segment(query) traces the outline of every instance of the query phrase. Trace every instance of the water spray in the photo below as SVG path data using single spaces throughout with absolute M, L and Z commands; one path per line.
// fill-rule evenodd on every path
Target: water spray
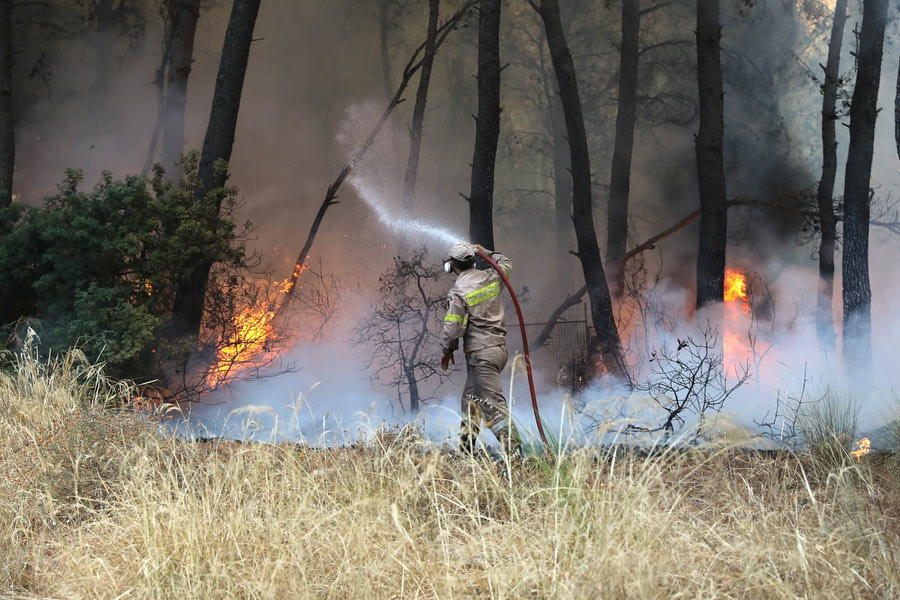
M 539 435 L 544 446 L 549 449 L 550 447 L 543 428 L 542 421 L 540 417 L 532 371 L 530 352 L 528 347 L 526 330 L 522 311 L 516 294 L 504 271 L 499 266 L 489 255 L 480 251 L 476 247 L 476 253 L 487 261 L 495 270 L 501 278 L 510 294 L 512 300 L 516 311 L 519 323 L 523 346 L 523 353 L 525 357 L 525 364 L 534 415 Z
M 448 243 L 454 243 L 460 239 L 458 235 L 438 225 L 418 220 L 398 217 L 390 210 L 388 202 L 373 189 L 365 183 L 361 177 L 351 177 L 349 181 L 361 197 L 375 213 L 381 223 L 392 230 L 401 231 L 420 236 L 424 235 Z M 532 402 L 532 406 L 539 435 L 545 447 L 550 447 L 544 431 L 538 408 L 530 356 L 522 311 L 516 295 L 512 286 L 503 270 L 487 255 L 476 250 L 476 253 L 484 258 L 498 273 L 510 294 L 518 316 L 525 358 L 526 370 Z

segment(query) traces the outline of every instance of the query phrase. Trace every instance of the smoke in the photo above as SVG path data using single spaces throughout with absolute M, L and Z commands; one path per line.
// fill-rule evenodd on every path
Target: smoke
M 342 308 L 325 343 L 297 348 L 292 357 L 300 371 L 237 385 L 195 406 L 178 430 L 201 436 L 203 430 L 256 439 L 301 439 L 318 443 L 338 443 L 405 420 L 391 391 L 374 387 L 364 369 L 366 349 L 352 345 L 349 331 L 370 313 L 379 274 L 389 267 L 401 237 L 428 247 L 431 260 L 440 260 L 449 244 L 466 236 L 470 153 L 474 137 L 475 79 L 474 31 L 456 31 L 439 52 L 426 114 L 425 137 L 413 216 L 399 208 L 412 102 L 400 105 L 367 155 L 339 190 L 339 203 L 329 208 L 312 250 L 313 260 L 345 280 Z M 243 214 L 258 226 L 258 238 L 250 245 L 267 259 L 276 279 L 287 276 L 329 185 L 377 121 L 387 102 L 373 6 L 347 2 L 263 4 L 255 33 L 230 170 L 244 203 Z M 795 220 L 757 210 L 735 213 L 727 260 L 760 274 L 774 295 L 773 321 L 759 324 L 757 368 L 753 379 L 730 398 L 724 410 L 749 426 L 774 410 L 778 398 L 822 394 L 828 389 L 862 397 L 864 416 L 876 424 L 897 383 L 891 358 L 898 329 L 893 300 L 900 291 L 894 267 L 898 240 L 872 230 L 873 369 L 861 379 L 844 375 L 839 355 L 819 349 L 813 319 L 817 281 L 814 246 L 797 244 Z M 723 5 L 728 195 L 774 202 L 816 183 L 819 169 L 819 94 L 807 71 L 825 60 L 824 28 L 783 2 Z M 89 186 L 104 168 L 117 176 L 135 173 L 144 163 L 156 113 L 154 72 L 159 60 L 160 26 L 148 9 L 146 31 L 139 44 L 113 43 L 103 86 L 99 86 L 94 39 L 83 35 L 59 40 L 50 56 L 53 79 L 28 78 L 22 57 L 18 80 L 31 81 L 27 105 L 19 107 L 17 186 L 22 197 L 33 204 L 53 191 L 66 167 L 84 168 Z M 555 255 L 552 187 L 543 100 L 531 95 L 540 79 L 534 61 L 516 60 L 503 73 L 503 139 L 498 157 L 495 221 L 496 248 L 513 259 L 513 285 L 528 289 L 524 306 L 528 322 L 541 322 L 581 283 L 576 257 Z M 698 208 L 690 105 L 696 93 L 689 50 L 692 37 L 692 10 L 677 4 L 646 15 L 641 44 L 665 43 L 666 56 L 647 52 L 642 93 L 655 104 L 642 108 L 635 142 L 631 208 L 634 245 L 671 225 Z M 693 223 L 645 254 L 649 301 L 668 322 L 655 327 L 634 362 L 637 376 L 646 376 L 647 349 L 696 335 L 702 320 L 692 313 L 697 228 Z M 615 91 L 608 89 L 617 68 L 615 48 L 597 43 L 618 36 L 613 11 L 604 11 L 601 25 L 611 33 L 571 39 L 576 62 L 593 84 L 583 86 L 591 138 L 598 234 L 603 242 L 603 210 L 611 160 Z M 189 88 L 186 140 L 190 149 L 202 145 L 229 6 L 217 2 L 202 12 Z M 587 441 L 590 431 L 577 432 L 571 406 L 580 401 L 610 419 L 654 421 L 645 399 L 597 387 L 572 400 L 554 382 L 556 373 L 541 373 L 541 409 L 552 430 Z M 453 439 L 463 374 L 458 370 L 419 419 L 434 440 Z M 898 180 L 889 111 L 881 111 L 872 184 L 879 199 L 898 198 Z M 517 7 L 505 14 L 504 44 L 504 54 L 535 58 L 536 16 Z M 425 13 L 415 7 L 391 31 L 389 50 L 394 78 L 425 31 Z M 527 427 L 533 420 L 521 373 L 509 388 L 518 422 Z M 573 289 L 557 289 L 559 270 L 573 271 Z M 889 77 L 884 77 L 880 107 L 893 102 Z M 897 52 L 887 47 L 884 72 L 895 72 Z M 851 44 L 847 35 L 842 71 L 849 71 Z M 846 150 L 846 127 L 838 127 L 840 153 Z M 572 321 L 585 317 L 580 305 L 564 316 Z M 35 65 L 34 47 L 19 55 Z M 508 313 L 511 347 L 518 334 Z M 840 298 L 835 298 L 835 317 L 840 324 Z

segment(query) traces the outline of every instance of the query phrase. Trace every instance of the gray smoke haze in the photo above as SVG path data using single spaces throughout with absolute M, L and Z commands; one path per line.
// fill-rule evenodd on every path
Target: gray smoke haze
M 259 226 L 254 246 L 270 263 L 275 279 L 288 276 L 325 191 L 375 123 L 387 103 L 380 59 L 376 5 L 349 1 L 325 2 L 264 1 L 257 23 L 232 156 L 230 183 L 238 187 L 245 204 L 241 215 Z M 330 208 L 312 250 L 314 259 L 346 281 L 342 307 L 325 343 L 295 351 L 300 372 L 237 386 L 195 409 L 193 426 L 210 427 L 228 417 L 235 435 L 254 414 L 260 428 L 253 436 L 335 440 L 381 424 L 403 421 L 389 391 L 373 387 L 364 371 L 365 349 L 351 346 L 350 329 L 371 310 L 379 275 L 389 266 L 411 217 L 398 211 L 413 93 L 409 92 L 376 143 L 339 192 L 340 203 Z M 772 0 L 756 4 L 752 16 L 737 13 L 736 5 L 723 6 L 726 83 L 727 178 L 730 196 L 772 200 L 815 184 L 820 171 L 818 125 L 821 96 L 803 70 L 825 61 L 827 35 L 791 7 Z M 839 357 L 819 351 L 814 328 L 816 269 L 814 245 L 798 246 L 780 217 L 754 212 L 732 219 L 735 236 L 728 260 L 762 275 L 774 293 L 776 322 L 760 374 L 729 401 L 726 411 L 747 423 L 773 409 L 776 397 L 819 388 L 850 389 L 863 400 L 864 415 L 875 423 L 897 384 L 891 349 L 900 329 L 893 314 L 900 285 L 894 266 L 899 240 L 875 228 L 871 233 L 875 375 L 863 382 L 843 380 Z M 66 167 L 84 168 L 90 186 L 103 168 L 120 177 L 141 170 L 157 110 L 153 77 L 159 58 L 160 25 L 150 12 L 143 42 L 131 49 L 114 43 L 108 76 L 98 82 L 93 38 L 64 39 L 53 56 L 53 82 L 23 112 L 18 125 L 18 192 L 31 204 L 54 190 Z M 516 289 L 527 288 L 526 320 L 539 323 L 582 282 L 577 258 L 556 255 L 546 126 L 539 101 L 525 101 L 539 79 L 535 64 L 513 58 L 504 75 L 503 136 L 497 162 L 496 247 L 514 260 Z M 413 244 L 427 244 L 432 260 L 442 259 L 451 238 L 466 235 L 469 180 L 475 113 L 475 31 L 471 26 L 453 34 L 438 55 L 429 102 L 414 218 L 435 230 L 414 226 Z M 679 122 L 683 104 L 643 109 L 636 136 L 632 182 L 632 240 L 637 244 L 698 207 L 693 151 L 696 122 Z M 592 7 L 602 21 L 594 35 L 573 37 L 574 60 L 596 79 L 582 86 L 591 139 L 599 237 L 602 245 L 615 113 L 615 86 L 598 93 L 616 72 L 617 11 Z M 676 323 L 666 339 L 653 336 L 653 345 L 696 334 L 697 323 L 691 312 L 697 224 L 663 241 L 646 258 L 648 271 L 659 278 L 654 295 Z M 230 2 L 216 2 L 201 13 L 189 90 L 186 147 L 201 147 Z M 900 190 L 890 110 L 881 111 L 872 181 L 879 199 L 897 198 Z M 505 10 L 503 46 L 504 56 L 534 56 L 537 47 L 521 30 L 540 40 L 537 20 L 524 1 L 515 0 Z M 647 55 L 660 65 L 652 80 L 677 95 L 694 96 L 690 50 L 674 44 L 661 55 Z M 675 3 L 670 11 L 647 16 L 641 43 L 693 40 L 689 6 Z M 395 24 L 390 51 L 394 86 L 409 53 L 426 31 L 422 7 Z M 437 440 L 452 438 L 462 373 L 437 392 L 442 401 L 426 411 L 427 430 Z M 542 405 L 552 427 L 565 427 L 568 400 L 543 372 Z M 621 403 L 640 405 L 641 399 L 598 389 L 586 391 L 583 400 L 601 412 L 622 416 Z M 897 51 L 890 35 L 885 50 L 880 107 L 891 107 Z M 513 391 L 520 423 L 532 424 L 524 379 L 519 375 Z M 574 289 L 557 289 L 559 269 L 573 272 Z M 838 127 L 840 153 L 847 151 L 846 127 Z M 850 41 L 846 41 L 842 71 L 850 70 Z M 511 339 L 517 335 L 512 313 L 506 317 Z M 568 16 L 575 30 L 589 22 Z M 569 318 L 583 318 L 584 309 L 576 306 Z M 835 297 L 835 315 L 840 322 L 840 297 Z M 843 172 L 839 170 L 836 190 L 842 190 Z M 642 410 L 635 418 L 653 418 Z

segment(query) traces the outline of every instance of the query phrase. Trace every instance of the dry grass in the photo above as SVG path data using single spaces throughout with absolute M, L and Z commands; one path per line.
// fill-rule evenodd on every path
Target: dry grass
M 387 432 L 371 445 L 323 451 L 286 445 L 222 443 L 191 444 L 152 435 L 141 420 L 98 408 L 122 389 L 110 388 L 71 362 L 46 369 L 24 359 L 13 374 L 0 373 L 0 473 L 0 596 L 78 598 L 710 598 L 891 598 L 900 596 L 898 476 L 891 463 L 876 455 L 830 469 L 808 468 L 803 457 L 751 453 L 728 447 L 701 451 L 663 451 L 649 458 L 611 450 L 582 450 L 512 466 L 511 477 L 490 461 L 464 460 L 438 450 L 406 431 Z

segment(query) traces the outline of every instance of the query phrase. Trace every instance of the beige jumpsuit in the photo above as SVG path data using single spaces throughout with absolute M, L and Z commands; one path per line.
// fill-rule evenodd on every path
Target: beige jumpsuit
M 460 273 L 448 293 L 448 308 L 442 329 L 442 350 L 448 355 L 457 349 L 461 337 L 466 360 L 467 378 L 462 398 L 461 450 L 473 454 L 482 423 L 494 433 L 506 452 L 516 454 L 521 452 L 520 437 L 510 417 L 509 409 L 502 390 L 500 374 L 507 362 L 506 332 L 501 294 L 503 283 L 495 269 L 480 270 L 472 268 Z M 501 254 L 494 252 L 489 255 L 504 271 L 508 278 L 511 271 L 511 261 Z

